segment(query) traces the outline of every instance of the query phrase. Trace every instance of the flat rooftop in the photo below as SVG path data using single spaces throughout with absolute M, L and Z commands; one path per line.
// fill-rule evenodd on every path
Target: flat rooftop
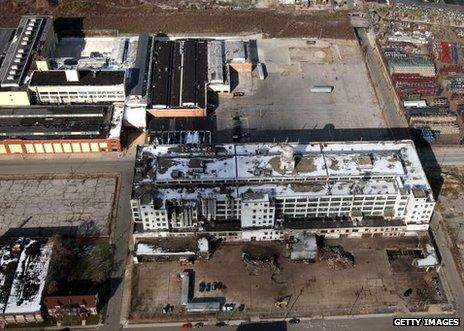
M 193 107 L 206 108 L 206 85 L 208 81 L 207 72 L 207 42 L 204 40 L 188 39 L 189 40 L 163 41 L 156 41 L 153 48 L 152 81 L 152 104 L 153 108 L 178 108 Z
M 212 132 L 214 128 L 214 120 L 210 117 L 183 117 L 163 118 L 154 118 L 149 121 L 150 142 L 156 142 L 160 144 L 176 144 L 199 143 L 211 143 L 212 137 Z
M 104 139 L 111 136 L 112 130 L 115 125 L 115 117 L 123 115 L 113 111 L 113 106 L 99 106 L 67 105 L 65 106 L 36 106 L 25 108 L 0 108 L 0 139 L 23 139 L 27 140 L 44 139 L 95 139 L 99 138 Z
M 67 81 L 65 70 L 54 70 L 52 71 L 34 71 L 29 85 L 32 87 L 37 86 L 54 86 L 58 85 L 75 86 L 96 86 L 119 85 L 124 84 L 125 71 L 119 70 L 91 71 L 93 70 L 79 70 L 78 73 L 79 77 L 78 81 Z
M 423 170 L 413 142 L 408 140 L 397 141 L 324 143 L 300 144 L 237 144 L 208 145 L 177 145 L 141 146 L 138 153 L 138 164 L 136 172 L 136 185 L 138 177 L 140 183 L 179 184 L 191 182 L 210 183 L 225 181 L 232 183 L 260 183 L 268 181 L 278 182 L 323 181 L 340 182 L 330 187 L 331 192 L 343 192 L 356 189 L 367 192 L 371 190 L 375 191 L 390 192 L 397 189 L 418 189 L 431 190 Z M 285 172 L 280 169 L 281 155 L 289 145 L 293 148 L 295 166 L 293 171 Z M 357 182 L 356 187 L 346 188 L 345 182 Z

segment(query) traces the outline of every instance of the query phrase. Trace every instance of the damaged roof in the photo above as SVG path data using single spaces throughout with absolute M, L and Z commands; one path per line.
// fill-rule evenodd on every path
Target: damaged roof
M 2 314 L 18 314 L 35 313 L 40 312 L 42 297 L 51 257 L 52 249 L 52 245 L 47 242 L 25 238 L 20 238 L 14 243 L 0 246 L 0 309 Z

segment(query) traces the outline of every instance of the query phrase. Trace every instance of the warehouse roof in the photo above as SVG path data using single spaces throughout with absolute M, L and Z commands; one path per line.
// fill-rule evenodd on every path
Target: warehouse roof
M 147 82 L 150 54 L 149 55 L 150 49 L 151 41 L 150 37 L 146 34 L 141 34 L 138 38 L 137 51 L 135 60 L 134 67 L 131 71 L 131 82 L 130 95 L 132 95 L 144 97 L 146 94 L 147 86 Z
M 82 70 L 78 71 L 79 79 L 78 81 L 67 81 L 65 70 L 58 70 L 54 71 L 34 71 L 29 86 L 53 86 L 58 85 L 71 86 L 75 85 L 80 86 L 93 86 L 116 85 L 124 84 L 125 71 L 98 71 Z
M 0 29 L 0 67 L 2 64 L 5 56 L 11 41 L 15 32 L 15 29 Z
M 206 105 L 206 92 L 205 88 L 207 81 L 207 45 L 205 40 L 187 39 L 189 40 L 163 41 L 155 41 L 153 49 L 152 84 L 152 104 L 154 108 L 166 108 L 195 107 L 204 108 Z
M 18 108 L 0 108 L 0 139 L 25 139 L 32 140 L 40 138 L 41 139 L 76 139 L 83 138 L 88 139 L 109 137 L 116 116 L 122 117 L 122 114 L 113 111 L 112 106 L 94 106 L 69 105 L 65 106 Z

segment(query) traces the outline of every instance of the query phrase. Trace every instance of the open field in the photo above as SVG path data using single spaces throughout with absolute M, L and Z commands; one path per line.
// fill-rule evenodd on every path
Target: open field
M 44 228 L 63 227 L 65 231 L 72 231 L 79 227 L 92 233 L 108 234 L 115 199 L 117 179 L 115 176 L 105 175 L 90 176 L 76 176 L 72 177 L 64 176 L 35 176 L 20 178 L 7 176 L 0 178 L 0 224 L 0 233 L 3 234 L 8 231 L 25 230 L 32 228 Z
M 83 0 L 60 0 L 58 6 L 34 6 L 39 2 L 43 3 L 48 1 L 31 1 L 6 0 L 2 2 L 2 14 L 0 14 L 0 27 L 14 27 L 19 19 L 20 15 L 29 14 L 47 14 L 52 15 L 56 18 L 73 18 L 57 20 L 57 27 L 64 30 L 95 29 L 117 29 L 121 33 L 171 33 L 193 34 L 203 33 L 208 34 L 215 33 L 222 34 L 261 33 L 271 37 L 316 37 L 321 36 L 327 38 L 354 39 L 354 34 L 349 22 L 346 12 L 306 12 L 286 10 L 273 11 L 256 9 L 240 10 L 207 8 L 198 10 L 192 9 L 162 9 L 156 2 L 136 1 L 131 5 L 127 1 Z M 29 2 L 29 5 L 18 4 L 22 2 Z
M 244 312 L 222 313 L 212 315 L 190 314 L 186 315 L 180 305 L 180 284 L 176 279 L 176 275 L 185 269 L 176 262 L 149 262 L 136 265 L 133 277 L 132 306 L 131 318 L 134 322 L 166 319 L 194 320 L 211 318 L 226 319 L 236 319 L 252 317 L 266 318 L 300 316 L 377 313 L 427 310 L 429 305 L 447 303 L 442 293 L 436 293 L 430 290 L 432 282 L 437 282 L 438 277 L 435 271 L 425 272 L 417 269 L 411 265 L 413 257 L 403 256 L 389 260 L 386 249 L 416 249 L 419 243 L 417 238 L 398 238 L 394 239 L 364 238 L 362 240 L 352 239 L 328 240 L 329 245 L 341 245 L 355 257 L 355 267 L 342 270 L 334 270 L 329 268 L 326 262 L 318 262 L 310 264 L 291 262 L 288 257 L 289 252 L 282 244 L 276 243 L 229 244 L 220 246 L 210 260 L 196 262 L 191 268 L 194 273 L 195 290 L 193 297 L 226 297 L 226 302 L 245 306 Z M 245 250 L 278 256 L 278 268 L 263 267 L 257 272 L 252 272 L 242 263 L 241 254 Z M 202 281 L 208 282 L 221 281 L 228 287 L 223 291 L 199 292 L 198 285 Z M 276 299 L 290 296 L 288 307 L 279 308 L 273 306 Z M 172 314 L 162 315 L 161 310 L 167 303 L 176 306 Z M 408 289 L 412 289 L 412 294 L 406 298 L 403 294 Z
M 347 128 L 385 128 L 386 126 L 376 99 L 358 44 L 354 41 L 291 39 L 258 39 L 256 45 L 258 60 L 266 65 L 268 76 L 261 81 L 255 68 L 251 78 L 245 74 L 238 75 L 238 84 L 234 90 L 246 93 L 241 97 L 224 96 L 219 98 L 216 114 L 218 131 L 228 130 L 220 140 L 230 139 L 234 116 L 239 114 L 244 122 L 245 129 L 250 135 L 252 141 L 267 138 L 265 130 L 307 130 L 322 129 L 327 125 L 333 125 L 336 129 Z M 333 93 L 311 93 L 310 88 L 315 85 L 334 85 Z

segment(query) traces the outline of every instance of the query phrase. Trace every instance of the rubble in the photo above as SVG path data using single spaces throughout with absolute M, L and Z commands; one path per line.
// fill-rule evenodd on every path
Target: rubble
M 252 258 L 248 253 L 242 253 L 242 259 L 244 263 L 246 268 L 249 272 L 250 275 L 260 275 L 260 273 L 263 269 L 267 268 L 271 271 L 273 275 L 280 271 L 280 267 L 278 263 L 278 258 L 274 255 L 270 257 L 258 258 Z
M 320 261 L 326 261 L 329 268 L 336 270 L 341 270 L 351 268 L 353 268 L 355 264 L 354 256 L 350 253 L 345 251 L 342 246 L 325 246 L 320 249 Z

